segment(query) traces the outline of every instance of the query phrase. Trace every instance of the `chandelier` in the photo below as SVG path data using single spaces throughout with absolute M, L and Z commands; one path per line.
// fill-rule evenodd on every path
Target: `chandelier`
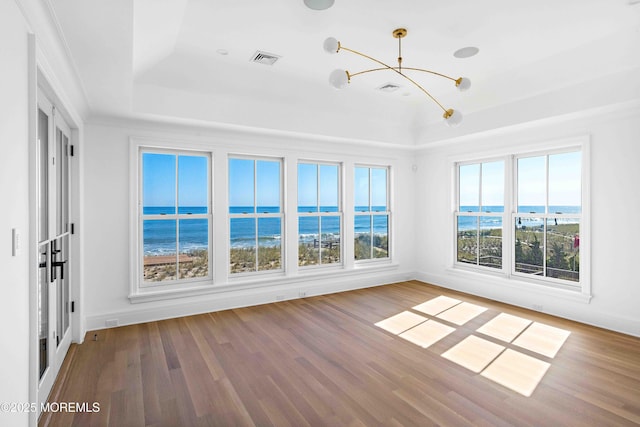
M 355 50 L 342 46 L 338 40 L 332 37 L 326 39 L 323 46 L 325 51 L 331 54 L 335 54 L 342 50 L 350 52 L 368 59 L 383 66 L 354 73 L 340 69 L 333 70 L 329 77 L 329 81 L 332 86 L 337 89 L 344 89 L 350 82 L 352 77 L 371 72 L 386 70 L 390 70 L 395 72 L 410 82 L 437 104 L 444 112 L 443 117 L 449 126 L 456 126 L 460 124 L 462 120 L 462 114 L 457 110 L 446 108 L 418 83 L 410 77 L 405 74 L 404 71 L 414 71 L 428 73 L 448 79 L 454 82 L 459 91 L 465 91 L 469 89 L 471 84 L 470 80 L 465 77 L 455 78 L 426 69 L 407 67 L 402 66 L 401 40 L 407 35 L 407 30 L 403 28 L 397 28 L 392 33 L 393 37 L 398 39 L 398 51 L 397 66 L 393 67 L 379 60 Z

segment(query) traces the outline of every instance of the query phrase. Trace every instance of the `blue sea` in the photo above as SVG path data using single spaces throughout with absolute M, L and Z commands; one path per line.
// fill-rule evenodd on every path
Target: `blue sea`
M 144 255 L 159 255 L 176 253 L 176 221 L 169 221 L 161 220 L 145 220 L 143 226 Z M 321 229 L 322 239 L 326 241 L 338 241 L 340 236 L 340 217 L 321 217 L 319 222 L 317 217 L 299 217 L 299 230 L 300 242 L 312 242 L 317 239 Z M 208 244 L 208 227 L 206 219 L 185 219 L 179 221 L 180 233 L 180 252 L 188 252 L 192 250 L 207 248 Z M 230 245 L 235 248 L 254 247 L 256 234 L 254 218 L 232 218 L 230 226 Z M 281 238 L 282 226 L 280 218 L 258 218 L 258 244 L 262 246 L 276 246 L 280 244 Z M 388 218 L 384 215 L 373 215 L 373 234 L 388 235 Z M 355 215 L 355 234 L 370 233 L 371 223 L 370 216 Z M 175 207 L 144 207 L 144 215 L 166 215 L 175 213 Z M 206 213 L 206 207 L 179 207 L 179 213 L 194 214 Z M 229 213 L 253 213 L 253 207 L 244 207 L 236 206 L 229 209 Z M 279 213 L 279 207 L 266 207 L 258 206 L 257 213 Z M 338 212 L 337 206 L 320 206 L 320 212 Z M 317 207 L 302 206 L 298 208 L 298 212 L 317 212 Z M 373 211 L 385 212 L 385 206 L 373 207 Z M 362 207 L 356 207 L 357 212 L 367 211 Z
M 145 220 L 143 226 L 145 255 L 159 255 L 176 253 L 176 225 L 175 221 L 157 220 Z M 340 217 L 330 217 L 308 217 L 299 217 L 299 241 L 309 243 L 318 238 L 321 231 L 323 241 L 337 241 L 340 236 Z M 208 246 L 208 227 L 206 219 L 180 219 L 180 252 L 188 252 L 192 250 L 203 249 Z M 255 223 L 253 218 L 233 218 L 231 222 L 230 237 L 230 246 L 237 248 L 255 246 Z M 258 218 L 258 241 L 260 246 L 278 246 L 281 240 L 281 218 Z M 373 215 L 373 233 L 379 235 L 388 235 L 388 223 L 387 216 L 379 216 Z M 369 215 L 355 215 L 355 234 L 369 233 L 371 224 Z M 502 228 L 502 217 L 485 217 L 481 219 L 480 229 Z M 152 215 L 175 214 L 175 207 L 145 207 L 143 213 Z M 476 217 L 462 217 L 458 218 L 458 230 L 476 229 L 477 225 Z M 582 212 L 579 206 L 551 206 L 550 211 L 554 213 L 578 213 Z M 194 214 L 206 213 L 206 207 L 179 207 L 179 213 Z M 544 213 L 544 206 L 520 206 L 518 210 L 523 213 Z M 541 225 L 543 221 L 533 218 L 522 218 L 522 224 L 532 227 Z M 251 213 L 254 207 L 230 207 L 230 213 Z M 258 207 L 259 213 L 277 213 L 280 209 L 276 207 Z M 337 206 L 320 206 L 320 212 L 337 212 Z M 317 207 L 298 207 L 299 212 L 312 213 L 317 212 Z M 499 213 L 503 210 L 502 206 L 485 207 L 485 211 Z M 477 207 L 461 206 L 461 212 L 478 212 Z M 373 207 L 374 211 L 385 211 L 384 206 Z M 364 207 L 356 207 L 356 213 L 368 210 Z
M 458 230 L 471 230 L 477 228 L 477 221 L 476 217 L 459 216 L 458 219 Z M 498 228 L 502 227 L 502 217 L 484 217 L 480 219 L 480 228 L 485 229 Z M 549 206 L 550 213 L 575 214 L 581 214 L 581 206 Z M 544 213 L 544 206 L 523 206 L 518 206 L 518 212 L 527 214 L 534 213 Z M 542 219 L 525 217 L 521 219 L 521 225 L 525 225 L 529 227 L 535 227 L 543 224 Z M 504 210 L 503 206 L 487 206 L 483 208 L 483 212 L 497 213 L 501 214 Z M 460 212 L 478 212 L 479 210 L 477 206 L 460 206 Z

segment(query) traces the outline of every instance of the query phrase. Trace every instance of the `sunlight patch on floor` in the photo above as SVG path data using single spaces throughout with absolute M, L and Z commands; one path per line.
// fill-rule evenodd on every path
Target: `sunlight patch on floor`
M 521 352 L 507 346 L 518 347 L 553 359 L 570 335 L 569 331 L 505 313 L 501 313 L 479 327 L 476 332 L 499 341 L 504 345 L 470 334 L 448 350 L 441 354 L 442 357 L 467 369 L 527 397 L 530 397 L 552 364 Z M 429 347 L 459 329 L 440 322 L 461 326 L 485 312 L 488 308 L 444 296 L 439 296 L 411 308 L 427 316 L 405 311 L 378 322 L 375 325 L 423 348 Z
M 477 332 L 487 335 L 506 342 L 511 342 L 528 326 L 533 322 L 527 319 L 505 313 L 501 313 L 478 329 Z
M 501 353 L 505 347 L 478 337 L 471 335 L 441 355 L 443 357 L 468 369 L 478 374 Z
M 487 310 L 487 308 L 465 302 L 461 303 L 437 315 L 436 317 L 461 326 Z
M 520 335 L 513 343 L 513 344 L 551 358 L 554 358 L 570 334 L 569 331 L 535 322 Z
M 393 334 L 397 335 L 415 326 L 428 320 L 427 318 L 408 311 L 405 311 L 378 322 L 374 325 L 379 327 Z
M 451 333 L 455 331 L 455 328 L 443 324 L 433 320 L 429 320 L 412 328 L 400 334 L 400 337 L 413 343 L 426 349 Z
M 461 301 L 456 299 L 444 296 L 440 296 L 435 298 L 413 307 L 414 310 L 430 315 L 434 316 L 456 305 L 461 303 Z
M 480 375 L 506 387 L 527 397 L 531 395 L 549 368 L 551 364 L 507 348 L 496 360 L 483 371 Z

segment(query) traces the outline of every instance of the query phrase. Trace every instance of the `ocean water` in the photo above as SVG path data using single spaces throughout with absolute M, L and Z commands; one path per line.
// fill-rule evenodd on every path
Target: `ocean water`
M 143 249 L 145 255 L 159 255 L 176 253 L 176 228 L 179 227 L 179 252 L 185 252 L 208 247 L 208 221 L 204 219 L 185 219 L 178 222 L 159 219 L 160 220 L 145 220 L 143 226 Z M 323 241 L 338 241 L 340 236 L 340 217 L 334 217 L 315 217 L 299 217 L 298 231 L 301 242 L 313 242 L 321 232 Z M 256 234 L 254 218 L 240 218 L 231 218 L 230 229 L 230 246 L 236 248 L 255 246 Z M 258 244 L 262 246 L 278 246 L 281 242 L 282 225 L 280 218 L 258 218 Z M 355 234 L 370 233 L 372 218 L 368 215 L 355 215 Z M 388 216 L 373 215 L 373 234 L 388 235 Z M 144 207 L 144 214 L 155 215 L 175 214 L 175 207 Z M 179 207 L 179 213 L 193 214 L 206 213 L 206 207 Z M 229 207 L 229 213 L 253 213 L 253 207 Z M 279 213 L 279 207 L 258 206 L 257 213 Z M 320 212 L 338 212 L 337 206 L 321 206 Z M 298 212 L 317 212 L 317 207 L 298 207 Z M 379 206 L 372 210 L 383 212 L 386 208 Z M 357 211 L 366 211 L 361 207 L 356 207 Z
M 468 230 L 477 228 L 477 219 L 473 217 L 460 216 L 458 219 L 458 230 Z M 502 217 L 483 217 L 480 222 L 480 228 L 485 229 L 498 228 L 502 226 Z M 550 213 L 575 214 L 581 214 L 581 206 L 549 206 Z M 544 206 L 523 206 L 518 206 L 518 212 L 527 214 L 532 213 L 544 213 Z M 521 218 L 521 225 L 525 225 L 529 227 L 535 227 L 543 224 L 543 220 L 536 218 L 527 218 Z M 483 212 L 502 213 L 504 209 L 502 206 L 488 206 L 483 208 Z M 460 212 L 477 212 L 479 211 L 477 206 L 461 206 Z

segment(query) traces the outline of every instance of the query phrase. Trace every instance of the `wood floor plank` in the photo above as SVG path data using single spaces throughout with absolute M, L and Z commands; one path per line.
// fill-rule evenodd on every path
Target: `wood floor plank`
M 82 345 L 74 345 L 61 377 L 54 386 L 52 397 L 59 402 L 98 402 L 100 412 L 48 413 L 40 419 L 40 426 L 134 426 L 148 427 L 179 426 L 404 426 L 408 425 L 497 426 L 579 425 L 620 426 L 640 424 L 640 339 L 415 281 L 408 281 L 385 286 L 91 332 Z M 472 334 L 551 364 L 530 398 L 519 394 L 442 356 L 442 354 Z M 421 315 L 411 308 L 442 295 L 487 309 L 461 326 L 438 319 L 456 330 L 426 350 L 374 324 L 406 310 Z M 502 312 L 570 332 L 569 336 L 553 358 L 475 332 Z

